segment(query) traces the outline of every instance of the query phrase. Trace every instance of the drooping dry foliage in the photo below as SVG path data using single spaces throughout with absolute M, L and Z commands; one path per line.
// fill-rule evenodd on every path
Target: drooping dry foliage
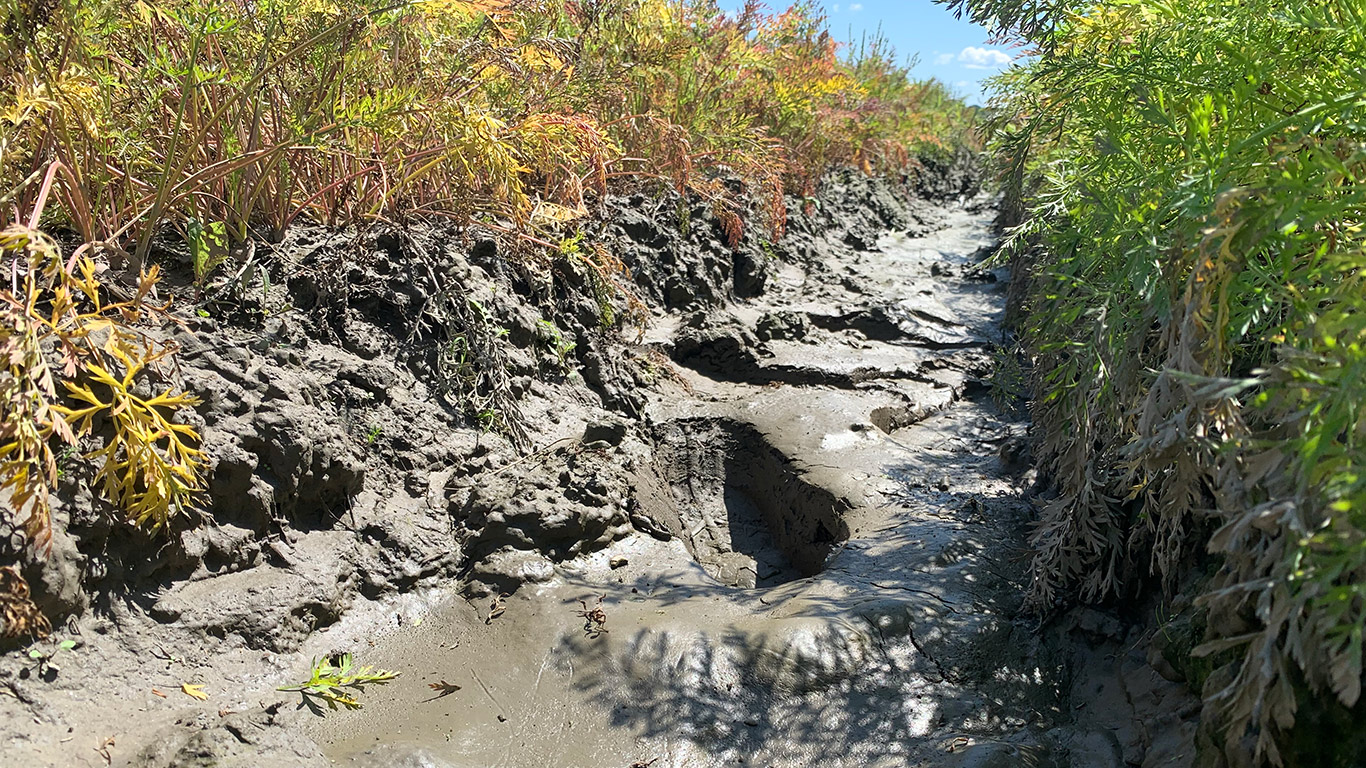
M 1035 270 L 1024 325 L 1035 362 L 1036 418 L 1044 439 L 1039 461 L 1057 486 L 1036 530 L 1033 597 L 1037 603 L 1131 595 L 1150 574 L 1171 583 L 1195 553 L 1214 552 L 1221 569 L 1200 601 L 1210 612 L 1210 637 L 1199 653 L 1233 659 L 1204 693 L 1222 711 L 1227 751 L 1281 765 L 1302 689 L 1354 706 L 1360 701 L 1366 600 L 1366 258 L 1363 239 L 1366 163 L 1366 6 L 1358 0 L 1290 4 L 1262 1 L 1041 3 L 954 2 L 1023 32 L 1039 55 L 999 79 L 995 142 L 1026 212 L 1013 244 Z
M 172 418 L 192 398 L 172 391 L 146 398 L 147 370 L 163 354 L 135 328 L 158 313 L 149 303 L 158 274 L 149 261 L 156 238 L 183 238 L 199 285 L 233 252 L 255 239 L 278 241 L 295 221 L 342 227 L 437 216 L 552 248 L 571 223 L 588 215 L 614 184 L 663 183 L 707 201 L 733 245 L 755 224 L 778 237 L 786 221 L 785 194 L 810 194 L 818 177 L 836 165 L 852 165 L 869 172 L 912 173 L 915 156 L 969 141 L 972 113 L 936 82 L 915 82 L 879 41 L 843 57 L 814 3 L 774 14 L 754 3 L 728 16 L 711 0 L 132 0 L 0 0 L 0 229 L 5 229 L 4 268 L 11 277 L 1 332 L 6 353 L 0 481 L 13 495 L 14 519 L 41 541 L 48 532 L 47 496 L 57 474 L 54 446 L 75 443 L 81 430 L 105 436 L 93 453 L 101 489 L 137 523 L 164 525 L 203 483 L 195 434 Z M 73 256 L 62 262 L 56 242 L 44 232 L 59 234 Z M 595 266 L 607 291 L 615 283 L 610 268 Z M 763 202 L 753 216 L 747 199 Z

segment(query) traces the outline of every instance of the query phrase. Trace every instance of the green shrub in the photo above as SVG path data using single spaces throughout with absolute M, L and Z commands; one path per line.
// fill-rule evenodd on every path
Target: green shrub
M 1366 310 L 1362 221 L 1366 155 L 1366 2 L 1344 0 L 1291 5 L 1266 1 L 1105 2 L 1094 5 L 957 0 L 954 5 L 1026 35 L 1037 56 L 998 79 L 993 141 L 1027 210 L 1013 244 L 1034 246 L 1034 278 L 1027 300 L 1027 343 L 1034 358 L 1035 416 L 1045 438 L 1038 458 L 1058 487 L 1032 538 L 1036 550 L 1031 597 L 1038 603 L 1128 595 L 1151 573 L 1172 581 L 1189 559 L 1207 549 L 1223 557 L 1219 575 L 1201 600 L 1212 616 L 1203 653 L 1239 652 L 1229 684 L 1209 694 L 1224 712 L 1228 750 L 1250 743 L 1258 760 L 1277 764 L 1296 713 L 1296 681 L 1352 707 L 1361 695 L 1362 628 L 1366 618 Z

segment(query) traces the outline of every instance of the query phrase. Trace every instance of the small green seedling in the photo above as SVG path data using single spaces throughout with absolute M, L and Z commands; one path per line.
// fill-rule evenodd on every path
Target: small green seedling
M 351 654 L 347 653 L 339 657 L 318 659 L 313 662 L 310 679 L 297 685 L 278 687 L 278 691 L 297 692 L 302 696 L 300 707 L 307 706 L 318 714 L 323 714 L 317 700 L 325 701 L 329 709 L 336 710 L 338 705 L 353 710 L 360 709 L 362 705 L 356 697 L 368 684 L 382 685 L 398 677 L 400 673 L 381 669 L 377 670 L 370 666 L 354 667 Z
M 78 449 L 74 446 L 66 446 L 59 455 L 56 460 L 57 466 L 57 477 L 59 480 L 64 478 L 76 464 L 80 457 Z
M 476 421 L 481 431 L 485 433 L 493 432 L 497 428 L 499 421 L 499 415 L 497 410 L 493 408 L 487 408 L 476 414 Z
M 31 660 L 35 662 L 36 669 L 39 675 L 53 675 L 61 669 L 53 660 L 63 651 L 69 651 L 75 648 L 76 640 L 65 640 L 58 644 L 57 649 L 49 653 L 38 649 L 31 649 L 28 654 Z
M 375 425 L 371 427 L 367 433 L 366 440 L 367 444 L 373 445 L 382 433 L 382 425 Z
M 570 355 L 576 347 L 576 343 L 571 340 L 566 340 L 558 327 L 553 323 L 543 318 L 537 321 L 537 326 L 541 328 L 548 349 L 556 355 L 559 368 L 562 373 L 570 373 Z
M 203 288 L 212 272 L 228 258 L 228 240 L 226 223 L 219 221 L 205 223 L 196 218 L 192 217 L 187 220 L 186 233 L 194 271 L 194 283 L 197 288 Z

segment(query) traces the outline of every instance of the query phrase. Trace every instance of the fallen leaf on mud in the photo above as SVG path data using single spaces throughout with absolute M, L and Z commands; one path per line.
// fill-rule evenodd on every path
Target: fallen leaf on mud
M 115 745 L 115 736 L 110 736 L 103 741 L 95 750 L 104 760 L 107 766 L 112 764 L 112 756 L 109 749 Z
M 166 698 L 168 694 L 158 689 L 154 688 L 150 690 L 152 694 L 162 698 Z
M 203 690 L 203 685 L 192 685 L 184 682 L 181 687 L 182 692 L 191 697 L 201 701 L 206 701 L 208 696 Z
M 947 747 L 947 751 L 951 753 L 966 748 L 969 744 L 969 739 L 965 737 L 959 736 L 950 741 Z
M 506 609 L 504 600 L 509 596 L 504 593 L 495 598 L 490 602 L 489 613 L 485 621 L 486 624 L 491 624 L 493 620 L 503 615 Z
M 441 698 L 462 689 L 460 685 L 447 683 L 444 679 L 437 683 L 430 683 L 428 687 L 437 692 L 436 698 Z

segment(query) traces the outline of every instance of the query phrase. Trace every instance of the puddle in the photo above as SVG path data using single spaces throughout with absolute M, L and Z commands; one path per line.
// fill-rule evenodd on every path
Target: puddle
M 715 579 L 729 586 L 748 588 L 773 586 L 820 573 L 832 549 L 850 536 L 842 514 L 846 506 L 829 491 L 807 483 L 789 458 L 771 446 L 761 433 L 750 425 L 732 421 L 707 419 L 672 422 L 660 429 L 657 467 L 662 478 L 670 486 L 673 509 L 664 513 L 696 561 Z

